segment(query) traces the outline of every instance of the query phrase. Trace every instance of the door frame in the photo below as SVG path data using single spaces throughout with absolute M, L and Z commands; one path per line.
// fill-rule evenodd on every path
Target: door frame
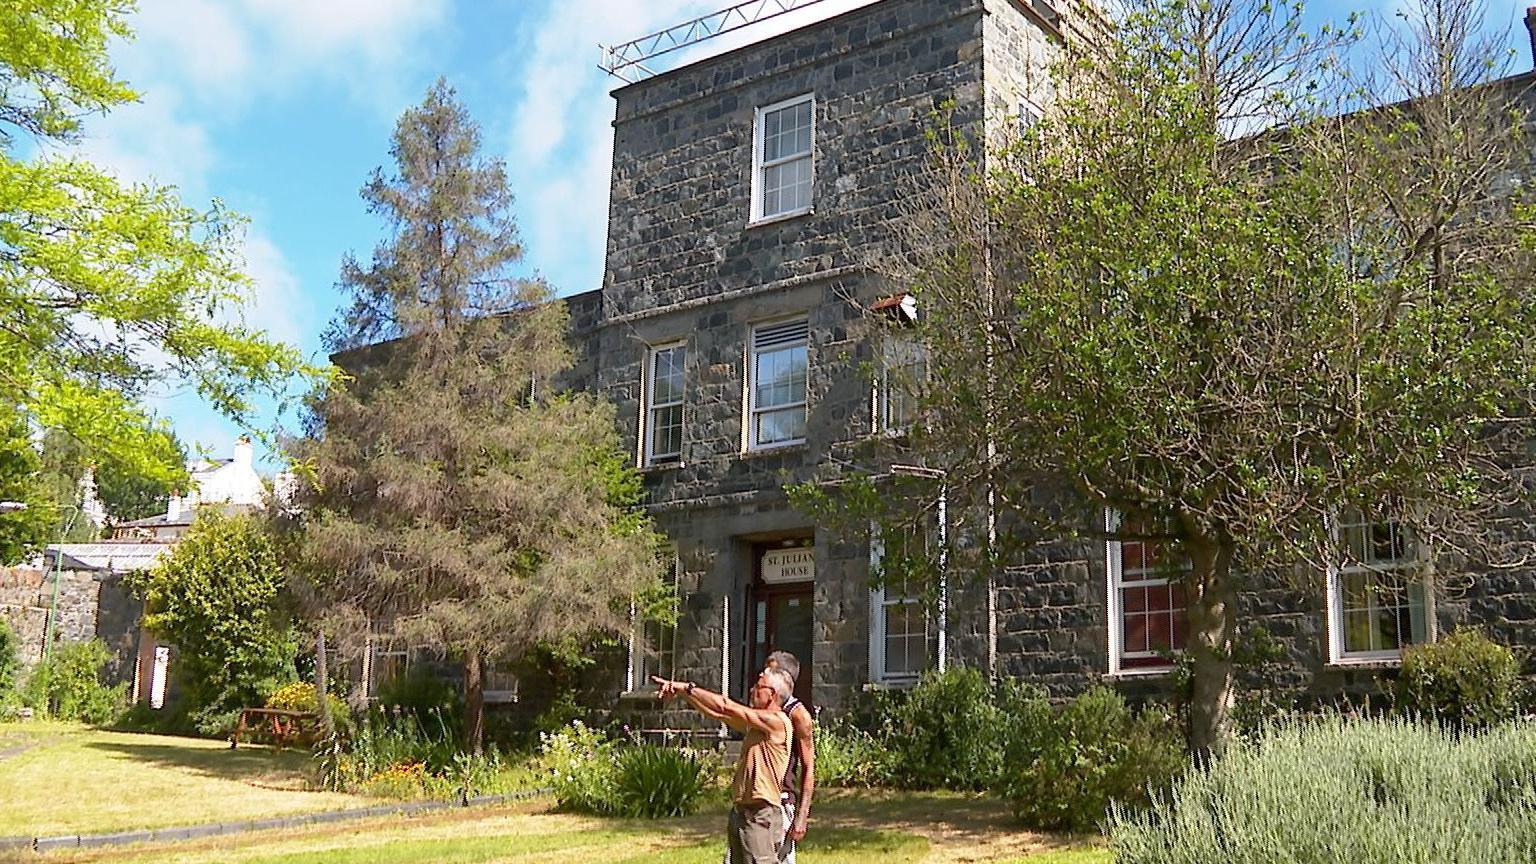
M 747 602 L 744 618 L 745 628 L 741 697 L 746 700 L 757 673 L 765 662 L 769 639 L 760 643 L 757 638 L 759 609 L 759 603 L 765 611 L 763 624 L 765 637 L 772 634 L 774 626 L 772 600 L 786 597 L 803 596 L 809 605 L 813 630 L 811 649 L 814 653 L 815 593 L 815 579 L 793 582 L 769 584 L 762 580 L 762 562 L 764 554 L 774 550 L 799 547 L 814 549 L 814 537 L 806 536 L 770 542 L 751 543 L 752 577 L 746 592 Z M 811 703 L 812 683 L 812 657 L 797 657 L 801 664 L 800 675 L 796 683 L 796 693 L 809 707 Z

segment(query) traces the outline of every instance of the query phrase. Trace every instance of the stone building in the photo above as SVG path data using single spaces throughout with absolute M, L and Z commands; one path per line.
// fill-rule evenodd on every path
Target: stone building
M 1049 566 L 1016 567 L 994 575 L 993 588 L 952 586 L 940 613 L 889 589 L 871 590 L 869 576 L 880 549 L 839 537 L 790 507 L 782 486 L 809 479 L 861 442 L 900 425 L 905 406 L 882 370 L 905 361 L 870 343 L 857 323 L 872 308 L 913 316 L 920 313 L 896 286 L 882 285 L 866 263 L 894 249 L 904 180 L 925 156 L 924 124 L 941 105 L 972 138 L 991 138 L 1014 124 L 1028 123 L 1050 99 L 1047 65 L 1055 45 L 1097 32 L 1097 20 L 1048 3 L 1011 0 L 884 0 L 847 14 L 617 88 L 606 274 L 602 290 L 571 298 L 588 384 L 613 401 L 648 488 L 650 511 L 675 548 L 680 615 L 676 629 L 638 627 L 623 685 L 631 711 L 647 706 L 647 676 L 657 670 L 743 697 L 748 680 L 773 648 L 791 649 L 805 664 L 798 694 L 819 708 L 838 709 L 861 688 L 908 685 L 924 669 L 957 661 L 1069 693 L 1106 679 L 1133 696 L 1168 696 L 1169 654 L 1182 645 L 1182 599 L 1154 547 L 1128 542 L 1085 542 L 1051 549 Z M 1281 656 L 1251 676 L 1316 697 L 1371 690 L 1395 667 L 1403 647 L 1472 622 L 1507 644 L 1536 645 L 1536 576 L 1498 573 L 1437 590 L 1420 580 L 1420 555 L 1412 539 L 1392 525 L 1344 524 L 1342 534 L 1363 563 L 1320 575 L 1317 591 L 1256 575 L 1242 598 L 1241 619 L 1273 635 Z M 673 726 L 688 718 L 648 716 L 646 722 Z
M 782 486 L 808 480 L 842 450 L 902 422 L 901 393 L 872 383 L 866 368 L 879 359 L 857 323 L 882 300 L 896 314 L 916 314 L 867 265 L 897 241 L 892 225 L 902 217 L 901 191 L 926 157 L 925 125 L 938 109 L 977 138 L 1034 116 L 1049 97 L 1047 67 L 1053 48 L 1075 24 L 1047 3 L 1009 0 L 887 0 L 617 89 L 606 273 L 602 289 L 568 301 L 589 324 L 582 334 L 597 390 L 615 403 L 649 492 L 650 511 L 675 548 L 680 617 L 676 630 L 638 632 L 625 683 L 632 699 L 648 697 L 647 674 L 659 669 L 739 696 L 769 650 L 790 649 L 805 663 L 798 694 L 818 707 L 836 707 L 860 685 L 905 684 L 938 659 L 937 629 L 915 598 L 870 589 L 870 545 L 841 540 L 789 506 Z M 946 659 L 964 648 L 955 641 L 944 647 Z
M 696 725 L 692 712 L 659 713 L 647 680 L 652 673 L 682 678 L 741 698 L 769 651 L 787 648 L 803 661 L 798 694 L 818 709 L 841 710 L 863 689 L 908 686 L 925 670 L 960 663 L 1043 686 L 1061 696 L 1107 680 L 1131 696 L 1170 696 L 1170 655 L 1182 645 L 1182 597 L 1157 548 L 1134 542 L 1088 541 L 1053 545 L 1043 563 L 1005 568 L 987 580 L 953 574 L 937 608 L 911 593 L 870 586 L 880 546 L 830 530 L 790 506 L 784 486 L 821 478 L 910 422 L 911 407 L 893 375 L 915 359 L 890 340 L 876 345 L 865 325 L 872 311 L 911 321 L 922 313 L 914 298 L 881 280 L 869 262 L 899 251 L 903 191 L 928 154 L 927 127 L 937 110 L 974 140 L 996 138 L 1036 119 L 1051 97 L 1047 65 L 1062 40 L 1096 38 L 1101 22 L 1078 7 L 1038 0 L 882 0 L 854 11 L 617 88 L 605 277 L 601 289 L 567 297 L 578 363 L 562 386 L 591 389 L 611 400 L 647 490 L 647 508 L 672 545 L 679 616 L 675 628 L 636 623 L 622 674 L 583 676 L 580 687 L 649 727 Z M 1536 577 L 1524 572 L 1492 574 L 1438 589 L 1425 583 L 1415 542 L 1393 525 L 1345 523 L 1340 530 L 1363 564 L 1318 575 L 1316 591 L 1255 574 L 1241 597 L 1240 620 L 1263 628 L 1283 650 L 1257 674 L 1265 684 L 1319 697 L 1372 690 L 1398 663 L 1402 647 L 1475 622 L 1505 644 L 1536 645 Z M 935 501 L 933 532 L 947 530 L 943 505 Z M 394 671 L 407 652 L 373 659 Z M 885 463 L 877 473 L 911 473 L 910 466 Z

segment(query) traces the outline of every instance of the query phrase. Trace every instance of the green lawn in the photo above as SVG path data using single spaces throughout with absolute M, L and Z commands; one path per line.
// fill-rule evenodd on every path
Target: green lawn
M 99 731 L 71 725 L 36 722 L 0 725 L 0 751 L 28 742 L 37 745 L 0 762 L 0 836 L 98 833 L 189 824 L 240 820 L 370 805 L 379 802 L 352 796 L 306 790 L 304 781 L 311 757 L 306 751 L 275 752 L 260 746 L 230 750 L 226 742 L 176 737 Z
M 417 864 L 578 864 L 582 862 L 619 862 L 623 864 L 719 864 L 722 846 L 720 813 L 654 823 L 608 820 L 548 812 L 548 802 L 531 802 L 519 805 L 374 820 L 342 826 L 320 826 L 155 847 L 136 847 L 47 855 L 50 864 L 102 864 L 109 861 L 130 864 Z M 937 820 L 932 837 L 922 832 L 925 826 L 906 824 L 884 828 L 847 827 L 840 824 L 862 808 L 858 821 L 879 822 L 865 798 L 854 796 L 830 803 L 829 827 L 814 827 L 798 858 L 806 864 L 957 864 L 961 862 L 1006 862 L 1010 864 L 1111 864 L 1107 852 L 1089 849 L 1045 850 L 1020 857 L 1018 849 L 1039 845 L 1039 839 L 1012 832 L 979 836 L 964 830 L 944 830 Z M 907 803 L 943 808 L 947 800 L 940 796 L 910 796 Z M 999 858 L 987 853 L 990 846 L 1012 850 Z
M 235 752 L 219 741 L 107 732 L 57 724 L 0 724 L 0 751 L 27 743 L 36 745 L 0 763 L 0 836 L 94 833 L 255 818 L 374 805 L 377 799 L 307 790 L 308 753 L 243 747 Z M 648 823 L 554 813 L 549 799 L 507 805 L 436 812 L 413 817 L 389 817 L 168 844 L 16 856 L 16 860 L 94 864 L 98 862 L 284 864 L 315 862 L 402 864 L 508 862 L 514 864 L 578 864 L 602 861 L 629 864 L 718 864 L 723 838 L 724 808 L 712 803 L 699 816 Z M 812 828 L 799 859 L 806 864 L 1004 864 L 1111 864 L 1103 850 L 1017 830 L 1000 803 L 975 795 L 825 790 L 813 811 Z

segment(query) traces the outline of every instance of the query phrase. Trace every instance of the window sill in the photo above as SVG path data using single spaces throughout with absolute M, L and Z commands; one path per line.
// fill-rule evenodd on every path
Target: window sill
M 814 214 L 814 208 L 804 208 L 799 210 L 791 211 L 769 217 L 755 219 L 748 222 L 744 228 L 748 230 L 764 227 Z
M 741 458 L 746 459 L 759 458 L 806 451 L 808 445 L 804 439 L 795 441 L 758 447 L 745 450 L 739 454 Z
M 892 680 L 869 682 L 862 685 L 862 692 L 873 692 L 911 689 L 919 683 L 919 679 L 915 677 L 909 680 Z
M 664 462 L 645 465 L 639 469 L 642 474 L 661 473 L 669 471 L 678 470 L 686 467 L 686 463 L 682 461 L 675 461 L 673 462 Z
M 1175 671 L 1176 666 L 1165 666 L 1123 669 L 1108 673 L 1103 677 L 1107 680 L 1115 680 L 1145 678 L 1165 676 Z
M 662 700 L 657 700 L 657 691 L 654 689 L 638 689 L 621 692 L 618 698 L 623 701 L 648 701 L 657 703 L 659 705 L 664 704 Z
M 1376 669 L 1397 668 L 1401 666 L 1402 661 L 1400 656 L 1394 657 L 1345 657 L 1333 659 L 1326 664 L 1328 668 L 1349 669 Z
M 513 704 L 519 702 L 519 696 L 517 691 L 497 691 L 487 690 L 483 692 L 483 701 L 487 704 Z

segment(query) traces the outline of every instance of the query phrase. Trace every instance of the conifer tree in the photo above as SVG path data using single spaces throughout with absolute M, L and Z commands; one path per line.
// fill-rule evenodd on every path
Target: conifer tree
M 518 658 L 542 641 L 626 627 L 628 599 L 655 583 L 660 572 L 654 535 L 613 493 L 627 484 L 611 406 L 589 393 L 559 393 L 560 377 L 572 363 L 565 308 L 542 281 L 517 278 L 510 271 L 522 256 L 503 165 L 479 154 L 480 130 L 441 80 L 399 122 L 393 138 L 394 175 L 377 171 L 361 193 L 371 210 L 384 218 L 390 233 L 367 264 L 347 259 L 340 279 L 354 301 L 328 334 L 352 377 L 317 400 L 311 437 L 303 449 L 314 482 L 305 540 L 318 591 L 335 621 L 369 627 L 414 646 L 434 646 L 463 664 L 466 703 L 464 745 L 478 752 L 483 738 L 483 678 L 487 663 Z

